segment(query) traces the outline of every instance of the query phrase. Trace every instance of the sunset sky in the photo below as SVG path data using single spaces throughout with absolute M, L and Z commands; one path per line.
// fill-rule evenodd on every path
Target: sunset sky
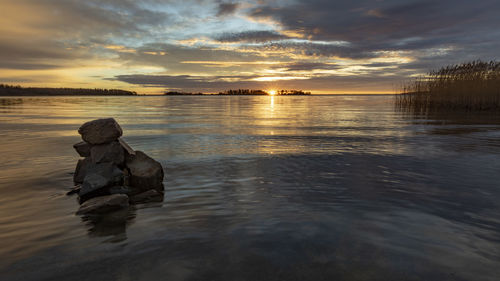
M 490 60 L 500 57 L 500 2 L 496 0 L 452 0 L 430 1 L 399 0 L 339 1 L 300 0 L 292 1 L 227 1 L 102 0 L 0 0 L 0 83 L 53 87 L 120 88 L 151 94 L 170 90 L 214 92 L 232 88 L 275 89 L 300 89 L 319 94 L 328 93 L 393 93 L 402 82 L 436 67 L 476 59 Z

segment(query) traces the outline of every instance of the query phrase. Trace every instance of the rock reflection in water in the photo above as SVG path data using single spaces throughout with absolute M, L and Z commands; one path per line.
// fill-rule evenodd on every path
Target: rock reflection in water
M 112 239 L 108 240 L 108 242 L 119 242 L 127 239 L 126 233 L 127 227 L 128 227 L 135 222 L 137 209 L 152 208 L 161 207 L 164 199 L 164 194 L 160 192 L 156 192 L 150 196 L 132 196 L 130 201 L 134 204 L 122 209 L 108 213 L 87 215 L 81 216 L 81 219 L 88 228 L 88 233 L 90 237 L 103 237 L 112 236 Z
M 134 222 L 135 216 L 135 209 L 132 207 L 128 207 L 120 210 L 105 214 L 91 215 L 81 217 L 82 222 L 84 222 L 88 228 L 88 233 L 90 237 L 101 237 L 112 236 L 114 237 L 107 241 L 111 242 L 118 242 L 123 241 L 127 239 L 126 232 L 126 228 Z

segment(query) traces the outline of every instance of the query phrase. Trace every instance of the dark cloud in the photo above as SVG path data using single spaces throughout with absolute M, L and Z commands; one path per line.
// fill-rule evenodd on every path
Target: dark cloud
M 317 62 L 297 62 L 295 63 L 280 65 L 279 65 L 274 68 L 282 68 L 287 69 L 284 71 L 293 72 L 302 71 L 323 70 L 332 70 L 341 69 L 342 67 L 338 65 L 333 64 L 329 64 Z
M 110 79 L 124 82 L 132 84 L 153 87 L 161 87 L 172 90 L 200 91 L 207 92 L 216 92 L 235 87 L 242 88 L 258 88 L 259 82 L 249 81 L 257 76 L 202 76 L 180 75 L 176 76 L 168 75 L 120 75 Z
M 386 67 L 394 67 L 394 63 L 371 63 L 367 64 L 362 64 L 362 66 L 367 67 L 381 68 Z
M 86 60 L 97 57 L 95 45 L 104 44 L 112 44 L 112 38 L 139 38 L 148 34 L 151 28 L 165 23 L 172 19 L 165 13 L 141 8 L 140 3 L 128 0 L 118 1 L 107 0 L 102 1 L 92 0 L 87 1 L 65 0 L 27 0 L 24 6 L 15 7 L 17 13 L 15 17 L 16 21 L 7 26 L 4 24 L 0 29 L 0 68 L 32 70 L 37 69 L 49 69 L 61 67 L 75 66 L 75 60 L 80 59 Z M 0 16 L 5 17 L 6 15 L 0 12 Z
M 60 68 L 63 66 L 61 65 L 54 64 L 40 63 L 34 63 L 15 61 L 2 61 L 2 63 L 0 63 L 0 69 L 4 68 L 5 69 L 27 70 L 40 70 L 55 69 Z
M 49 40 L 48 41 L 36 39 L 37 44 L 32 44 L 33 40 L 29 38 L 19 38 L 14 42 L 5 40 L 3 44 L 0 44 L 0 68 L 6 69 L 29 70 L 53 69 L 72 65 L 72 61 L 76 59 L 88 59 L 93 56 L 79 49 L 74 50 L 66 49 L 63 44 Z M 0 40 L 2 40 L 2 36 L 0 36 Z
M 218 9 L 217 16 L 224 16 L 232 14 L 236 11 L 239 5 L 238 3 L 221 3 L 218 5 Z
M 42 0 L 38 2 L 44 5 L 45 9 L 55 16 L 50 22 L 47 22 L 46 28 L 53 28 L 58 30 L 58 32 L 67 31 L 76 35 L 87 36 L 91 34 L 94 36 L 101 34 L 107 36 L 111 35 L 116 36 L 144 36 L 151 27 L 158 26 L 168 23 L 172 23 L 176 19 L 174 15 L 166 12 L 143 8 L 141 4 L 147 3 L 149 1 L 132 1 L 128 0 L 120 1 L 104 0 L 106 1 L 92 0 L 87 1 L 65 0 Z
M 221 42 L 232 42 L 230 43 L 239 42 L 244 42 L 259 43 L 278 40 L 282 40 L 290 37 L 287 36 L 274 31 L 245 31 L 247 32 L 229 33 L 225 33 L 215 37 L 214 39 Z
M 291 54 L 300 55 L 306 57 L 330 57 L 335 56 L 345 58 L 355 58 L 353 59 L 372 58 L 377 56 L 368 50 L 364 50 L 362 46 L 354 45 L 346 45 L 331 43 L 303 42 L 291 42 L 274 42 L 262 45 L 263 46 L 252 46 L 248 48 L 264 51 L 275 52 L 282 52 L 285 54 Z
M 249 13 L 252 17 L 265 19 L 271 18 L 279 22 L 287 30 L 298 32 L 313 40 L 340 40 L 350 42 L 360 50 L 368 51 L 430 48 L 445 45 L 472 45 L 477 44 L 490 37 L 500 24 L 500 18 L 497 13 L 500 8 L 500 2 L 492 0 L 477 1 L 473 3 L 467 0 L 417 1 L 413 0 L 362 1 L 352 1 L 300 0 L 295 3 L 277 8 L 273 5 L 261 5 Z M 491 47 L 498 47 L 500 39 L 496 39 Z

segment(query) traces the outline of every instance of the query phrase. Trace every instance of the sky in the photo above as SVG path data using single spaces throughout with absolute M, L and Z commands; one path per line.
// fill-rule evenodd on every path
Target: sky
M 325 0 L 265 1 L 143 0 L 0 0 L 0 83 L 28 86 L 102 88 L 116 88 L 136 91 L 143 94 L 157 94 L 167 91 L 180 91 L 213 93 L 229 89 L 243 88 L 268 90 L 277 89 L 300 89 L 318 94 L 355 93 L 395 93 L 402 83 L 441 66 L 478 59 L 487 60 L 497 59 L 500 51 L 500 0 L 443 0 L 437 1 L 389 0 L 329 1 Z

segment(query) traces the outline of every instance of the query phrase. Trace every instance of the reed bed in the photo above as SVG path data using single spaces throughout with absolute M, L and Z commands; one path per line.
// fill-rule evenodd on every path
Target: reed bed
M 489 62 L 478 61 L 476 61 L 444 67 L 436 71 L 431 71 L 427 76 L 423 76 L 403 86 L 402 93 L 396 96 L 396 104 L 400 109 L 422 114 L 423 113 L 450 110 L 483 111 L 500 110 L 500 62 L 493 61 Z

